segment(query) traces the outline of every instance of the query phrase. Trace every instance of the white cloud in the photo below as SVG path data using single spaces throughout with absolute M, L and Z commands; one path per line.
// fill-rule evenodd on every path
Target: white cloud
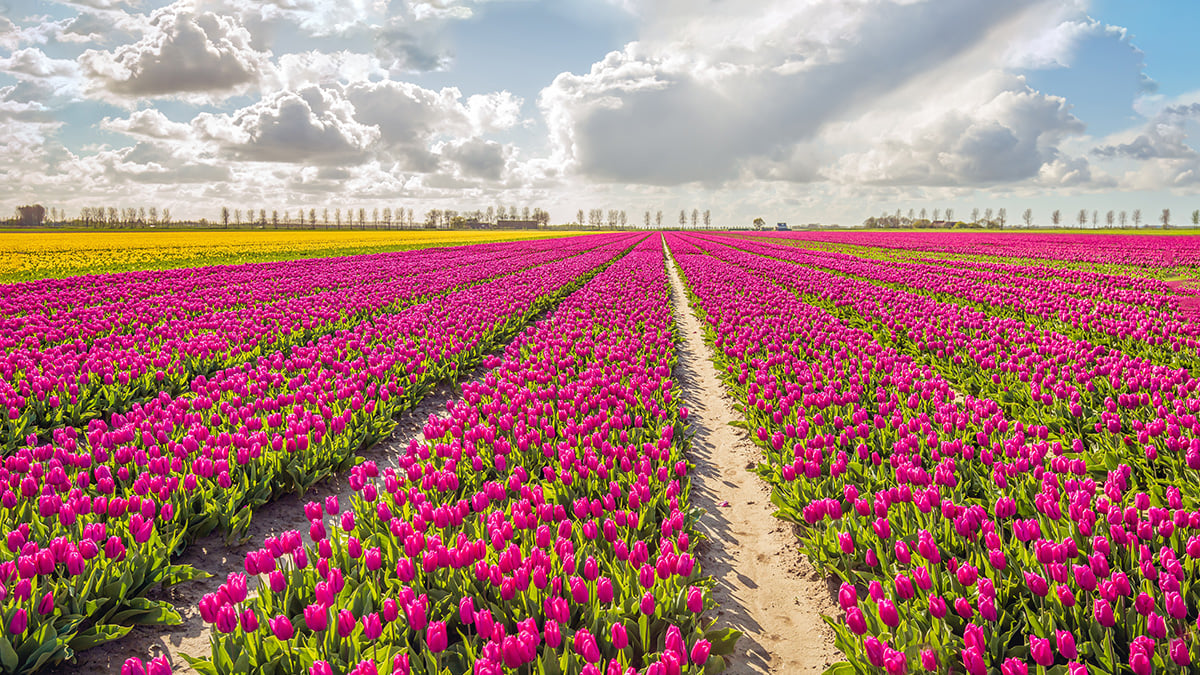
M 253 161 L 328 164 L 354 164 L 367 160 L 369 147 L 379 138 L 379 129 L 356 121 L 354 107 L 338 89 L 311 86 L 295 91 L 278 92 L 232 114 L 201 113 L 192 123 L 202 139 L 215 142 L 236 159 Z
M 186 124 L 173 122 L 157 109 L 150 108 L 133 112 L 128 118 L 116 119 L 106 117 L 99 122 L 101 127 L 109 130 L 118 131 L 132 136 L 159 139 L 168 139 L 183 140 L 192 137 L 192 127 Z
M 550 127 L 557 160 L 568 170 L 594 180 L 672 185 L 696 181 L 711 183 L 738 180 L 748 168 L 760 176 L 814 178 L 815 168 L 796 163 L 797 151 L 813 143 L 832 147 L 830 156 L 859 153 L 861 167 L 839 166 L 834 172 L 843 178 L 940 184 L 1019 180 L 1036 176 L 1041 164 L 1054 158 L 1053 140 L 1082 130 L 1063 102 L 1030 91 L 1022 84 L 997 84 L 991 73 L 1003 70 L 1001 45 L 1011 43 L 1011 30 L 1065 4 L 1051 0 L 996 3 L 983 0 L 930 0 L 918 3 L 877 0 L 793 2 L 762 0 L 752 3 L 669 3 L 652 11 L 650 37 L 609 55 L 584 75 L 563 73 L 538 100 Z M 916 119 L 904 113 L 932 98 L 928 88 L 899 108 L 881 106 L 900 90 L 910 94 L 917 83 L 941 82 L 937 97 L 944 102 Z M 961 107 L 982 106 L 974 111 L 943 103 L 961 98 L 964 84 L 992 76 L 992 85 L 981 97 L 971 91 Z M 827 128 L 860 118 L 869 123 L 844 129 L 840 139 L 830 139 Z M 873 117 L 903 118 L 905 128 L 879 128 Z
M 123 45 L 111 51 L 86 50 L 78 59 L 87 74 L 103 89 L 119 96 L 148 97 L 177 95 L 202 100 L 217 100 L 249 89 L 271 70 L 270 54 L 253 49 L 249 31 L 231 16 L 197 10 L 186 0 L 182 0 L 150 14 L 145 35 L 135 43 Z

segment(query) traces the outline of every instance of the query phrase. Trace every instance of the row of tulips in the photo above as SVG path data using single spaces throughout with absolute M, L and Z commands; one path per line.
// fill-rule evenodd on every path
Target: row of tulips
M 684 438 L 686 415 L 671 377 L 676 355 L 661 239 L 654 235 L 566 299 L 554 313 L 516 338 L 482 379 L 467 384 L 443 417 L 429 417 L 422 441 L 413 440 L 395 469 L 366 464 L 354 468 L 349 481 L 355 492 L 349 508 L 333 499 L 305 506 L 310 530 L 273 537 L 245 558 L 245 574 L 232 574 L 218 592 L 200 600 L 200 612 L 215 627 L 211 658 L 192 661 L 200 673 L 289 672 L 314 675 L 396 673 L 662 674 L 720 672 L 737 634 L 703 631 L 709 584 L 697 567 Z M 248 594 L 249 577 L 258 577 L 258 594 Z
M 1141 287 L 1111 287 L 1101 284 L 1031 278 L 1005 270 L 968 269 L 929 262 L 916 263 L 874 260 L 854 255 L 812 251 L 794 247 L 723 239 L 739 248 L 851 277 L 884 287 L 931 296 L 938 300 L 968 306 L 990 314 L 1029 321 L 1105 345 L 1179 367 L 1196 367 L 1200 336 L 1200 323 L 1194 322 L 1184 303 L 1194 302 L 1193 296 L 1177 294 L 1163 282 L 1145 279 Z
M 58 280 L 16 284 L 8 288 L 3 302 L 15 313 L 0 322 L 0 448 L 12 450 L 31 432 L 48 438 L 50 429 L 64 425 L 79 426 L 165 392 L 177 396 L 198 376 L 207 375 L 343 330 L 381 313 L 393 313 L 423 299 L 586 251 L 604 240 L 588 237 L 561 242 L 536 242 L 436 249 L 318 261 L 303 261 L 177 271 L 169 273 L 108 275 L 103 284 L 46 290 L 66 283 Z
M 1200 652 L 1200 588 L 1192 583 L 1200 554 L 1200 517 L 1196 497 L 1177 488 L 1196 478 L 1185 465 L 1178 476 L 1166 471 L 1180 459 L 1147 459 L 1136 444 L 1087 450 L 1096 439 L 1005 415 L 1016 407 L 961 393 L 934 366 L 933 351 L 912 348 L 908 338 L 930 319 L 911 295 L 884 288 L 879 311 L 852 321 L 851 279 L 830 274 L 819 277 L 831 295 L 799 293 L 790 285 L 805 269 L 696 238 L 673 237 L 670 241 L 733 393 L 742 401 L 750 431 L 768 457 L 760 472 L 771 484 L 780 515 L 801 523 L 801 546 L 820 567 L 844 579 L 839 598 L 845 616 L 831 621 L 848 661 L 833 668 L 845 672 L 1102 673 L 1186 672 Z M 946 348 L 937 360 L 968 359 Z M 825 296 L 827 308 L 805 301 Z
M 84 431 L 69 426 L 54 430 L 48 444 L 32 437 L 0 464 L 0 619 L 8 631 L 0 641 L 0 666 L 7 672 L 27 672 L 69 658 L 74 652 L 123 635 L 132 623 L 176 623 L 179 617 L 167 604 L 146 599 L 148 589 L 197 577 L 194 568 L 170 565 L 170 559 L 194 538 L 216 528 L 229 533 L 241 532 L 256 508 L 280 493 L 303 490 L 336 468 L 353 462 L 357 450 L 392 430 L 394 415 L 418 401 L 438 380 L 451 379 L 514 334 L 533 316 L 548 308 L 629 248 L 637 237 L 604 237 L 593 250 L 429 299 L 394 313 L 376 315 L 357 325 L 194 381 L 184 396 L 163 394 L 122 414 L 90 422 Z
M 1050 264 L 1061 262 L 1097 265 L 1123 265 L 1141 267 L 1151 272 L 1157 269 L 1193 268 L 1200 263 L 1200 242 L 1194 237 L 1169 237 L 1146 235 L 1042 234 L 894 232 L 804 232 L 800 233 L 771 233 L 765 236 L 806 241 L 911 251 L 925 251 L 942 254 L 996 256 L 1007 258 L 1041 260 Z

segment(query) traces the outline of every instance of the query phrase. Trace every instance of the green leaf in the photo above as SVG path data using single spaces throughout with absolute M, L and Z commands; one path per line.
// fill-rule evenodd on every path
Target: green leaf
M 216 665 L 212 662 L 204 658 L 193 657 L 182 653 L 179 655 L 195 670 L 203 675 L 218 675 L 218 671 Z
M 79 633 L 70 643 L 70 648 L 77 652 L 86 650 L 113 640 L 120 639 L 129 633 L 132 628 L 128 626 L 121 626 L 109 624 L 97 624 L 86 630 Z M 0 645 L 1 652 L 4 645 Z
M 15 672 L 18 665 L 18 656 L 11 643 L 6 636 L 0 636 L 0 666 L 3 666 L 4 672 Z
M 858 672 L 853 665 L 848 662 L 843 661 L 843 662 L 834 663 L 824 671 L 823 675 L 854 675 Z
M 736 645 L 737 641 L 742 635 L 740 631 L 730 628 L 708 630 L 703 637 L 711 643 L 711 654 L 721 656 L 732 654 Z

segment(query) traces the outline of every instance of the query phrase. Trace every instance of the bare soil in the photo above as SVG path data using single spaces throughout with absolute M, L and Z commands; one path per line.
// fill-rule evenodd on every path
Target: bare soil
M 676 321 L 680 336 L 678 373 L 688 414 L 692 462 L 692 503 L 706 512 L 698 524 L 708 540 L 700 547 L 701 570 L 716 580 L 714 596 L 718 607 L 716 628 L 730 627 L 743 633 L 726 672 L 731 675 L 758 673 L 796 674 L 819 673 L 841 659 L 831 631 L 820 615 L 839 616 L 835 580 L 819 573 L 800 552 L 792 526 L 774 517 L 769 486 L 750 470 L 763 458 L 744 430 L 729 423 L 742 419 L 714 369 L 711 348 L 705 343 L 700 323 L 688 306 L 683 285 L 672 258 L 668 263 Z

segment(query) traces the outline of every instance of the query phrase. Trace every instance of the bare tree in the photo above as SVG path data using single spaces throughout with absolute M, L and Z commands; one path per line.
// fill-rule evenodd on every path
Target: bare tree
M 607 224 L 609 229 L 615 229 L 617 225 L 619 217 L 619 211 L 615 209 L 609 209 L 607 215 Z
M 45 222 L 46 214 L 46 209 L 40 204 L 18 206 L 16 216 L 22 226 L 27 227 L 39 227 Z
M 923 207 L 919 212 L 919 216 L 921 220 L 926 220 L 927 218 L 927 209 Z
M 171 213 L 169 207 L 165 207 L 162 209 L 161 222 L 164 226 L 171 224 Z
M 619 214 L 619 218 L 620 226 L 623 229 L 627 226 L 627 215 L 625 210 L 621 210 Z
M 581 226 L 585 223 L 584 216 L 584 210 L 580 208 L 577 212 L 577 216 L 576 221 Z M 489 206 L 489 216 L 492 212 L 492 210 Z
M 228 206 L 223 206 L 221 210 L 221 218 L 222 224 L 225 229 L 228 229 L 230 218 L 230 210 Z
M 648 209 L 644 213 L 644 225 L 647 230 L 650 228 L 651 218 L 651 213 Z
M 272 216 L 271 218 L 272 226 L 275 230 L 279 228 L 279 216 L 277 210 L 272 210 Z
M 706 209 L 703 214 L 703 221 L 705 229 L 711 229 L 711 210 Z
M 932 221 L 936 221 L 940 220 L 940 209 L 936 208 L 934 208 L 932 215 Z
M 1171 213 L 1169 208 L 1164 208 L 1161 213 L 1160 220 L 1164 229 L 1170 226 Z
M 1194 210 L 1191 215 L 1191 220 L 1194 225 L 1200 225 L 1200 210 Z
M 1115 212 L 1112 210 L 1108 210 L 1105 215 L 1106 224 L 1109 229 L 1113 228 L 1115 220 Z
M 945 211 L 945 220 L 953 222 L 954 220 L 954 208 L 946 208 Z
M 696 229 L 698 224 L 699 218 L 699 210 L 694 208 L 691 214 L 691 219 L 692 229 Z
M 659 209 L 656 213 L 655 218 L 656 228 L 661 229 L 663 220 L 663 211 Z
M 310 228 L 316 229 L 317 221 L 317 214 L 315 208 L 309 208 L 309 224 Z
M 1007 218 L 1007 212 L 1006 208 L 1002 207 L 997 210 L 997 220 L 1000 228 L 1004 228 L 1006 224 Z
M 978 207 L 974 207 L 971 213 L 971 223 L 978 223 L 980 216 L 980 210 Z
M 358 210 L 358 215 L 359 225 L 360 229 L 365 229 L 366 219 L 367 216 L 365 208 L 361 207 Z
M 1023 220 L 1027 228 L 1032 226 L 1033 212 L 1031 208 L 1027 208 L 1022 214 Z
M 686 226 L 687 217 L 686 210 L 681 209 L 679 217 L 679 223 L 681 229 Z
M 1051 220 L 1054 225 L 1057 226 L 1061 223 L 1062 215 L 1060 210 L 1057 209 L 1052 212 Z
M 1093 229 L 1097 227 L 1098 223 L 1098 210 L 1093 210 L 1091 216 L 1091 220 Z
M 1135 228 L 1139 228 L 1142 217 L 1142 213 L 1140 209 L 1134 209 L 1132 213 L 1132 217 Z
M 1077 219 L 1080 227 L 1084 227 L 1087 223 L 1088 215 L 1086 209 L 1081 209 L 1077 215 Z
M 1128 216 L 1126 211 L 1123 210 L 1119 212 L 1118 220 L 1121 228 L 1125 227 L 1127 222 Z

